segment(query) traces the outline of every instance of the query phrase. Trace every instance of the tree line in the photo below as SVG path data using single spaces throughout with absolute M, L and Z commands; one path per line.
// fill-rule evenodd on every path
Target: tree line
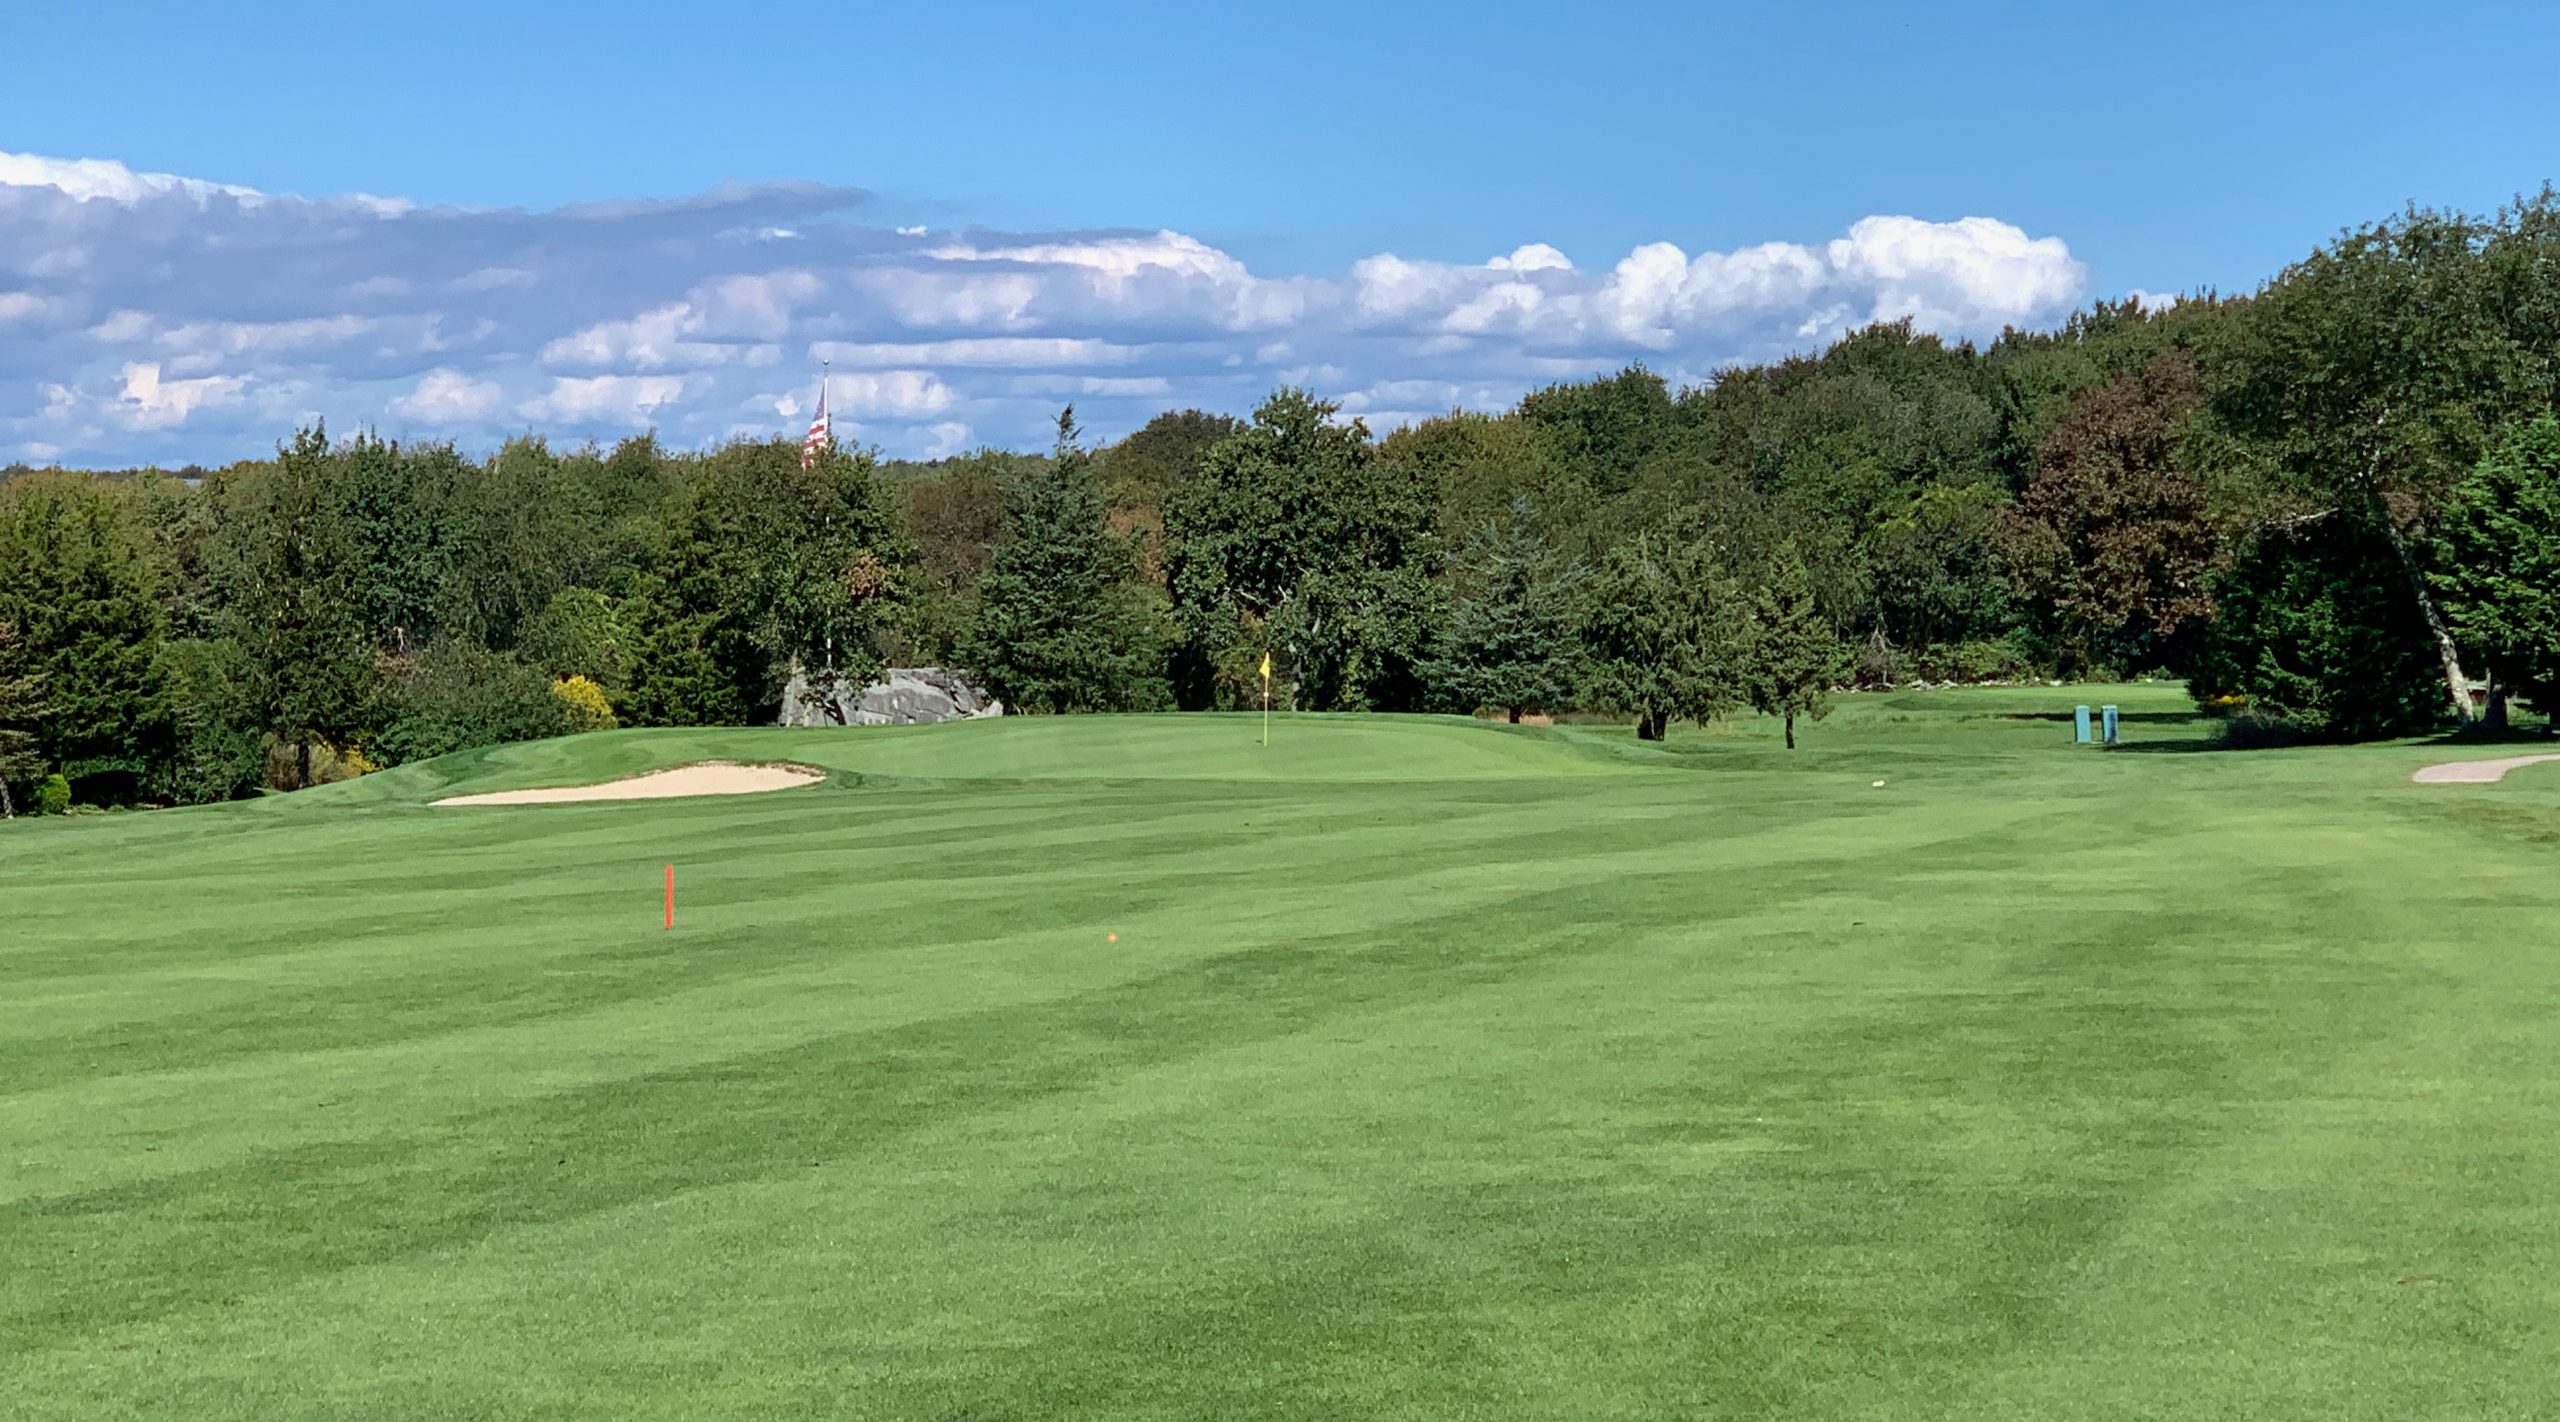
M 791 679 L 861 682 L 891 664 L 958 666 L 1018 711 L 1207 710 L 1258 706 L 1267 651 L 1286 706 L 1317 710 L 1585 712 L 1629 718 L 1642 737 L 1749 707 L 1782 718 L 1788 743 L 1844 684 L 2168 674 L 2263 729 L 2334 738 L 2391 735 L 2502 717 L 2510 700 L 2550 709 L 2560 678 L 2560 200 L 2549 190 L 2488 216 L 2414 209 L 2342 235 L 2247 296 L 2095 304 L 2051 331 L 2012 331 L 1980 348 L 1883 322 L 1812 352 L 1677 389 L 1643 367 L 1534 392 L 1501 414 L 1456 412 L 1378 437 L 1310 391 L 1278 390 L 1246 419 L 1185 409 L 1096 448 L 1063 415 L 1053 449 L 909 464 L 835 448 L 808 465 L 785 439 L 675 452 L 646 437 L 568 451 L 522 436 L 487 457 L 304 429 L 269 458 L 201 472 L 0 472 L 0 807 L 215 801 L 500 741 L 606 726 L 768 722 Z

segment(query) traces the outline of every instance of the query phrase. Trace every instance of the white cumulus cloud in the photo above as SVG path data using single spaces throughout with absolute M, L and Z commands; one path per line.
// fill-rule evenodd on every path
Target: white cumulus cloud
M 672 376 L 604 375 L 600 376 L 554 378 L 547 392 L 518 406 L 518 413 L 529 419 L 565 421 L 571 424 L 632 431 L 649 423 L 652 414 L 680 399 L 687 392 L 685 378 Z
M 437 368 L 424 375 L 407 394 L 392 397 L 387 406 L 390 414 L 439 429 L 479 424 L 498 412 L 503 403 L 503 389 L 493 381 L 477 380 L 451 368 Z
M 1086 428 L 1107 439 L 1170 407 L 1245 411 L 1277 382 L 1313 382 L 1379 427 L 1459 406 L 1496 407 L 1545 382 L 1606 373 L 1636 358 L 1674 374 L 1807 350 L 1869 320 L 1905 317 L 1948 338 L 1989 339 L 2006 326 L 2056 320 L 2085 296 L 2086 273 L 2061 239 L 1986 217 L 1869 216 L 1836 235 L 1698 252 L 1661 240 L 1582 262 L 1531 234 L 1481 262 L 1380 253 L 1324 273 L 1265 272 L 1199 236 L 1159 229 L 1033 232 L 904 228 L 865 223 L 862 192 L 807 183 L 732 184 L 671 201 L 598 201 L 556 211 L 425 207 L 361 194 L 313 199 L 131 168 L 112 160 L 0 153 L 0 460 L 51 450 L 82 463 L 217 461 L 259 454 L 309 416 L 488 446 L 531 421 L 556 438 L 607 438 L 653 426 L 671 443 L 698 444 L 759 431 L 796 437 L 830 358 L 835 409 L 893 455 L 947 452 L 975 440 L 1044 445 L 1057 405 L 1073 400 Z

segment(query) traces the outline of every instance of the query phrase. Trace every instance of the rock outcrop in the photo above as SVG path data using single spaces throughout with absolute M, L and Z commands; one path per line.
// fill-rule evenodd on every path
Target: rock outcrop
M 795 673 L 785 690 L 779 724 L 795 726 L 920 724 L 1005 714 L 1003 706 L 955 673 L 939 668 L 890 668 L 883 681 L 859 688 L 840 684 L 830 695 L 812 687 L 805 675 Z

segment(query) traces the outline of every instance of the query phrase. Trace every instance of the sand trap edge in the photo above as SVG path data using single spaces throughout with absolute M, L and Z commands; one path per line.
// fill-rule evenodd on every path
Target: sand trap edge
M 2511 770 L 2530 764 L 2560 760 L 2560 754 L 2535 754 L 2522 756 L 2441 763 L 2425 767 L 2412 773 L 2411 780 L 2419 784 L 2482 784 L 2499 782 Z
M 709 761 L 664 769 L 589 785 L 545 787 L 454 796 L 431 801 L 434 806 L 519 805 L 632 801 L 768 793 L 818 783 L 828 778 L 823 770 L 799 764 Z

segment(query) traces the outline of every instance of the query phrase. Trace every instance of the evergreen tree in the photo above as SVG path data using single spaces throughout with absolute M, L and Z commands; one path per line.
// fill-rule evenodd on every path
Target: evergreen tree
M 296 747 L 297 787 L 310 785 L 314 742 L 346 743 L 364 724 L 374 680 L 374 659 L 365 624 L 355 538 L 332 481 L 334 460 L 323 427 L 300 430 L 253 492 L 242 581 L 233 601 L 234 635 L 246 657 L 250 701 L 267 731 Z
M 11 781 L 33 783 L 48 766 L 39 751 L 37 729 L 44 715 L 43 677 L 28 665 L 21 640 L 13 624 L 0 620 L 0 818 L 14 818 L 16 810 Z
M 1636 716 L 1639 739 L 1661 740 L 1673 719 L 1706 720 L 1742 701 L 1740 627 L 1731 586 L 1717 577 L 1704 545 L 1658 533 L 1643 533 L 1611 549 L 1591 579 L 1583 632 L 1589 660 L 1588 697 L 1595 709 Z
M 47 474 L 0 485 L 0 619 L 13 623 L 27 667 L 45 681 L 45 712 L 33 726 L 37 752 L 76 785 L 85 801 L 103 803 L 129 799 L 167 754 L 169 735 L 165 682 L 158 662 L 165 623 L 157 596 L 160 584 L 128 491 L 80 476 Z
M 1818 721 L 1829 713 L 1828 686 L 1841 676 L 1846 658 L 1837 633 L 1819 611 L 1805 561 L 1792 545 L 1782 547 L 1773 558 L 1767 582 L 1753 593 L 1745 677 L 1748 700 L 1760 713 L 1783 718 L 1786 747 L 1795 749 L 1795 723 L 1799 716 Z
M 743 537 L 717 507 L 697 497 L 679 512 L 635 601 L 628 718 L 637 725 L 744 724 L 771 689 L 772 661 L 756 643 L 734 592 L 742 583 Z
M 2547 712 L 2560 691 L 2560 421 L 2545 413 L 2514 434 L 2459 481 L 2435 530 L 2432 583 L 2445 604 L 2445 615 L 2464 652 L 2479 656 L 2499 683 L 2520 688 Z
M 960 663 L 1014 710 L 1054 712 L 1151 708 L 1163 704 L 1162 643 L 1141 605 L 1129 547 L 1106 529 L 1104 503 L 1091 457 L 1077 445 L 1071 406 L 1059 416 L 1057 448 L 1050 462 L 1025 472 L 1010 491 L 1009 532 L 979 584 L 975 613 L 957 647 Z
M 169 675 L 174 735 L 172 753 L 154 786 L 156 793 L 180 804 L 212 803 L 253 794 L 266 773 L 266 733 L 250 690 L 253 678 L 245 655 L 234 641 L 217 638 L 189 638 L 166 643 L 164 663 Z
M 1454 608 L 1440 638 L 1438 655 L 1425 666 L 1428 678 L 1463 708 L 1499 706 L 1516 725 L 1524 712 L 1553 710 L 1572 700 L 1580 671 L 1580 608 L 1576 599 L 1587 574 L 1579 564 L 1565 562 L 1538 536 L 1530 504 L 1518 498 L 1505 521 L 1487 521 L 1472 534 L 1453 564 Z

